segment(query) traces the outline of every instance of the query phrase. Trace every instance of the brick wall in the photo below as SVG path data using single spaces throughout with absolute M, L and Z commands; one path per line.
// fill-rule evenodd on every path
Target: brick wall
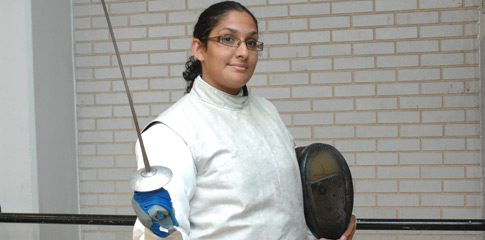
M 266 44 L 250 86 L 253 93 L 269 98 L 277 107 L 290 130 L 301 145 L 316 142 L 330 143 L 342 151 L 351 166 L 355 189 L 355 213 L 362 218 L 482 218 L 482 184 L 480 118 L 479 21 L 481 0 L 356 0 L 352 1 L 306 0 L 249 0 L 244 2 L 260 20 L 261 39 Z M 73 0 L 75 64 L 78 124 L 81 213 L 132 214 L 128 181 L 135 168 L 134 153 L 135 131 L 102 8 L 98 0 Z M 189 53 L 192 28 L 199 13 L 213 1 L 188 0 L 184 1 L 109 0 L 108 7 L 141 125 L 153 118 L 182 96 L 186 85 L 180 76 Z M 482 239 L 479 232 L 422 232 L 358 231 L 357 239 Z M 83 226 L 83 239 L 131 239 L 130 227 Z

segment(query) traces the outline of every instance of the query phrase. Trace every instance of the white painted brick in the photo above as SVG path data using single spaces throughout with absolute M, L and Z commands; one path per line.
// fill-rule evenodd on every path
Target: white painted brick
M 262 41 L 265 43 L 265 48 L 266 46 L 270 46 L 273 44 L 288 44 L 289 42 L 289 33 L 263 33 L 265 34 L 261 34 L 260 39 Z
M 479 71 L 480 72 L 478 67 L 458 67 L 456 68 L 444 68 L 443 71 L 443 79 L 463 79 L 478 78 L 480 75 Z
M 465 174 L 466 178 L 482 178 L 483 176 L 481 168 L 478 166 L 473 166 L 469 167 L 465 167 Z
M 432 137 L 443 136 L 443 129 L 442 125 L 432 125 L 426 124 L 428 125 L 402 125 L 399 132 L 401 137 L 424 137 L 424 136 L 428 137 Z
M 109 8 L 111 14 L 116 14 L 135 13 L 142 12 L 146 10 L 147 6 L 146 2 L 128 2 L 124 3 L 111 3 Z
M 133 67 L 132 70 L 132 77 L 155 77 L 168 76 L 168 68 L 165 66 L 141 66 L 137 67 Z
M 345 41 L 358 41 L 373 40 L 374 37 L 372 29 L 348 29 L 344 30 L 336 30 L 332 31 L 332 40 L 336 42 Z
M 355 136 L 354 132 L 354 128 L 350 126 L 331 126 L 329 127 L 315 127 L 313 132 L 314 132 L 313 136 L 316 138 L 351 138 Z
M 394 43 L 388 42 L 380 42 L 378 43 L 354 43 L 353 46 L 353 53 L 356 54 L 388 54 L 393 53 L 395 52 L 394 47 Z
M 464 54 L 460 53 L 455 53 L 457 54 L 425 54 L 421 55 L 421 65 L 426 66 L 434 66 L 451 65 L 455 65 L 464 64 Z
M 158 0 L 154 1 L 149 1 L 148 3 L 148 7 L 149 11 L 166 11 L 177 10 L 181 10 L 186 8 L 186 2 L 184 1 L 163 0 L 162 0 Z
M 93 79 L 93 70 L 91 69 L 76 69 L 75 76 L 78 81 L 81 80 L 88 80 Z
M 378 140 L 377 142 L 378 150 L 381 151 L 412 151 L 419 150 L 420 146 L 420 142 L 419 139 L 388 139 L 384 140 Z
M 481 115 L 480 110 L 476 109 L 471 109 L 473 110 L 466 110 L 465 113 L 465 119 L 468 121 L 480 121 L 481 117 Z
M 297 125 L 315 125 L 328 124 L 332 124 L 333 122 L 333 114 L 325 113 L 310 113 L 308 114 L 294 114 L 293 119 L 293 123 Z
M 136 92 L 132 94 L 133 98 L 133 101 L 137 103 L 153 103 L 168 102 L 169 100 L 169 94 L 168 92 L 156 91 L 152 91 L 148 92 Z
M 468 219 L 480 219 L 482 215 L 481 216 L 480 208 L 444 208 L 442 212 L 443 219 L 444 218 L 450 218 L 458 216 L 465 217 Z M 474 240 L 478 239 L 479 240 L 481 236 L 477 235 L 479 236 L 460 237 L 461 239 L 466 240 Z M 456 239 L 459 237 L 455 235 L 456 236 L 443 237 L 443 240 L 451 240 Z
M 447 8 L 460 7 L 462 4 L 462 0 L 419 0 L 419 7 L 422 8 Z
M 397 137 L 398 135 L 398 131 L 397 126 L 358 126 L 357 129 L 357 137 L 370 138 L 378 138 L 393 137 Z
M 133 125 L 132 124 L 132 119 L 128 118 L 123 118 L 125 119 L 100 119 L 96 120 L 97 129 L 100 130 L 119 130 L 132 129 Z
M 358 165 L 393 165 L 397 163 L 398 161 L 398 154 L 396 153 L 380 152 L 376 152 L 378 153 L 357 153 L 356 159 Z
M 119 93 L 104 93 L 96 94 L 95 96 L 95 100 L 96 104 L 128 104 L 128 100 L 126 94 L 121 92 Z
M 94 130 L 95 128 L 95 121 L 92 119 L 78 119 L 77 122 L 78 131 L 89 130 Z
M 307 73 L 288 73 L 286 74 L 274 74 L 270 76 L 269 81 L 270 85 L 287 85 L 304 84 L 308 84 L 309 82 L 309 78 Z M 253 78 L 251 82 L 254 80 Z
M 131 44 L 131 50 L 134 51 L 148 51 L 167 50 L 168 48 L 168 44 L 166 40 L 142 40 L 138 41 L 132 41 Z
M 168 15 L 168 22 L 171 23 L 188 23 L 191 25 L 197 20 L 200 14 L 200 12 L 198 11 L 187 11 L 185 12 L 169 12 Z
M 376 114 L 372 112 L 339 112 L 335 114 L 335 120 L 337 124 L 359 124 L 376 123 Z
M 480 150 L 482 145 L 481 142 L 481 138 L 479 137 L 469 137 L 465 139 L 466 143 L 466 150 L 472 150 L 470 151 L 476 150 Z
M 403 41 L 397 42 L 397 52 L 400 53 L 421 52 L 431 52 L 438 51 L 439 49 L 439 41 L 436 41 L 430 40 L 428 41 Z
M 471 206 L 476 207 L 481 206 L 481 196 L 476 194 L 472 195 L 470 194 L 465 196 L 465 205 L 467 206 Z
M 442 94 L 459 93 L 463 93 L 464 91 L 464 84 L 460 82 L 447 82 L 441 83 L 443 82 L 439 82 L 435 83 L 423 83 L 421 86 L 421 92 L 424 94 Z
M 346 16 L 332 16 L 330 17 L 326 17 L 310 18 L 310 29 L 330 29 L 345 28 L 350 27 L 350 17 Z
M 73 18 L 74 30 L 84 29 L 88 29 L 91 28 L 91 18 L 75 18 L 74 20 Z
M 354 199 L 354 207 L 359 208 L 357 207 L 368 206 L 376 206 L 376 201 L 375 194 L 367 194 L 359 193 L 361 194 L 356 195 L 356 196 Z M 358 168 L 359 171 L 362 168 Z
M 438 208 L 433 208 L 427 207 L 429 208 L 413 207 L 409 208 L 403 207 L 404 208 L 399 208 L 399 216 L 397 217 L 404 219 L 440 219 L 441 215 L 440 209 Z M 404 239 L 407 240 L 412 240 L 416 239 L 429 240 L 436 240 L 436 237 L 432 236 L 425 236 L 423 235 L 415 236 L 412 235 L 407 238 Z M 401 237 L 405 237 L 409 235 L 404 236 L 400 236 L 399 239 L 405 240 Z
M 429 37 L 443 37 L 462 36 L 463 34 L 463 26 L 461 25 L 441 25 L 439 26 L 422 26 L 420 29 L 420 36 L 424 38 Z
M 480 31 L 479 26 L 479 24 L 475 23 L 471 23 L 469 24 L 465 24 L 464 29 L 465 33 L 465 36 L 475 36 L 479 35 Z
M 360 98 L 355 101 L 357 111 L 358 110 L 373 110 L 392 109 L 397 109 L 397 99 L 395 98 L 377 98 L 373 97 L 375 98 Z
M 98 169 L 98 179 L 101 180 L 125 180 L 130 178 L 133 173 L 134 170 L 132 169 Z M 101 197 L 100 200 L 101 202 Z
M 464 6 L 467 7 L 473 6 L 477 7 L 481 6 L 481 0 L 464 0 Z
M 96 42 L 98 43 L 94 43 L 94 52 L 97 53 L 107 53 L 111 54 L 115 53 L 114 47 L 112 42 Z M 129 53 L 129 42 L 125 41 L 118 41 L 117 39 L 117 45 L 119 50 L 121 54 Z
M 78 151 L 80 156 L 89 155 L 95 155 L 96 153 L 96 146 L 93 144 L 79 144 L 78 147 L 79 148 Z
M 480 97 L 477 95 L 470 95 L 468 96 L 445 96 L 444 99 L 444 105 L 445 107 L 454 108 L 461 108 L 465 107 L 472 108 L 478 108 L 480 105 Z
M 375 5 L 376 11 L 388 11 L 405 10 L 416 9 L 417 7 L 417 1 L 415 0 L 375 0 Z
M 440 68 L 431 68 L 429 69 L 399 69 L 398 72 L 398 79 L 402 81 L 412 81 L 431 80 L 436 80 L 441 78 Z
M 98 197 L 94 194 L 82 194 L 84 195 L 80 196 L 80 204 L 83 205 L 95 205 L 98 203 L 97 198 Z M 95 175 L 96 171 L 94 170 L 89 170 L 90 172 L 94 172 Z M 95 180 L 93 179 L 80 179 L 83 180 Z M 81 171 L 80 170 L 81 175 L 85 175 L 87 174 L 81 173 L 83 171 Z
M 397 21 L 397 24 L 418 24 L 437 23 L 439 20 L 439 13 L 437 12 L 413 12 L 409 13 L 400 13 L 396 14 Z
M 374 85 L 370 84 L 353 84 L 355 85 L 351 85 L 335 86 L 334 88 L 335 96 L 339 97 L 348 96 L 374 96 L 375 94 L 375 89 Z
M 444 191 L 447 192 L 464 192 L 471 193 L 475 192 L 477 193 L 481 191 L 481 181 L 479 180 L 445 180 L 444 183 Z
M 119 68 L 118 67 L 115 67 L 111 68 L 97 68 L 95 69 L 95 73 L 94 75 L 96 79 L 121 79 L 121 73 Z M 126 75 L 129 76 L 130 71 L 131 70 L 127 68 L 125 69 L 124 70 Z
M 156 53 L 150 54 L 150 63 L 154 64 L 175 63 L 180 63 L 185 62 L 188 57 L 185 52 L 166 52 L 162 53 Z
M 364 179 L 375 178 L 376 176 L 376 172 L 375 167 L 371 166 L 366 166 L 360 167 L 356 166 L 352 166 L 352 178 L 355 179 Z M 373 203 L 364 204 L 366 203 L 360 202 L 358 203 L 362 206 L 368 206 L 372 204 Z M 359 199 L 361 196 L 366 194 L 359 194 Z
M 399 105 L 401 109 L 414 109 L 433 108 L 441 108 L 442 106 L 442 98 L 440 97 L 400 97 Z
M 405 206 L 419 206 L 420 201 L 419 200 L 419 195 L 415 194 L 386 194 L 384 195 L 381 194 L 377 195 L 377 202 L 379 206 L 400 206 L 398 207 Z
M 308 26 L 306 19 L 280 19 L 276 20 L 269 20 L 268 23 L 268 30 L 271 31 L 284 31 L 301 30 L 305 30 L 309 27 Z
M 469 22 L 474 21 L 474 22 L 478 21 L 479 17 L 479 13 L 478 9 L 475 9 L 471 10 L 463 10 L 449 11 L 445 11 L 441 12 L 441 21 L 444 22 L 452 23 L 459 22 Z
M 465 148 L 465 143 L 464 139 L 448 138 L 440 138 L 438 139 L 422 139 L 422 146 L 423 150 L 464 150 Z
M 442 185 L 440 180 L 426 180 L 421 179 L 417 180 L 401 180 L 399 183 L 399 191 L 402 192 L 407 193 L 405 192 L 411 193 L 415 192 L 416 193 L 427 193 L 438 192 L 442 192 Z
M 88 67 L 105 66 L 109 66 L 110 64 L 110 58 L 107 56 L 88 56 L 84 57 L 76 57 L 75 59 L 76 67 Z
M 256 72 L 263 73 L 285 72 L 286 72 L 290 70 L 290 62 L 287 60 L 266 60 L 264 61 L 259 61 L 257 66 L 256 67 Z
M 98 156 L 86 157 L 82 156 L 84 157 L 80 157 L 79 162 L 81 168 L 96 168 L 94 169 L 101 168 L 106 168 L 113 167 L 113 157 L 109 156 Z
M 374 31 L 376 31 L 376 39 L 380 40 L 383 39 L 397 39 L 416 38 L 418 35 L 418 31 L 416 27 L 390 27 L 386 28 L 378 28 Z
M 444 163 L 447 164 L 479 164 L 481 160 L 480 154 L 478 151 L 474 152 L 472 151 L 468 151 L 470 152 L 444 152 Z
M 147 36 L 147 32 L 146 28 L 125 28 L 121 29 L 114 29 L 114 33 L 115 35 L 117 40 L 120 39 L 120 40 L 127 39 L 146 38 Z
M 385 207 L 374 207 L 365 209 L 360 208 L 356 213 L 359 217 L 366 218 L 386 218 L 393 219 L 397 218 L 397 209 L 389 207 L 383 208 Z M 363 240 L 395 240 L 398 238 L 392 238 L 389 233 L 384 236 L 380 235 L 371 235 L 367 238 L 362 238 L 362 239 Z M 360 234 L 359 237 L 359 240 L 361 239 L 361 235 L 365 235 L 364 234 Z
M 389 84 L 385 83 L 387 84 L 378 84 L 377 87 L 377 95 L 381 96 L 394 95 L 394 96 L 399 95 L 407 95 L 418 94 L 419 92 L 419 84 L 417 83 L 399 83 Z
M 357 82 L 382 82 L 395 81 L 396 79 L 396 74 L 394 70 L 369 70 L 365 71 L 355 71 L 354 74 L 354 80 Z
M 118 27 L 124 27 L 128 26 L 128 20 L 127 16 L 111 16 L 110 19 L 112 26 L 115 30 Z M 108 27 L 106 19 L 104 16 L 101 16 L 97 17 L 93 17 L 92 20 L 92 26 L 95 28 L 99 28 L 108 29 Z M 116 34 L 115 32 L 115 36 L 118 37 Z
M 105 92 L 110 90 L 111 88 L 111 83 L 107 81 L 102 81 L 88 82 L 86 81 L 82 82 L 78 81 L 76 84 L 76 90 L 78 93 L 82 93 L 101 92 Z
M 465 53 L 465 64 L 475 65 L 479 63 L 479 58 L 477 53 Z
M 164 37 L 168 37 L 185 36 L 186 34 L 185 28 L 184 25 L 174 25 L 170 26 L 166 26 L 150 27 L 148 29 L 148 37 L 153 38 Z
M 445 136 L 476 136 L 480 135 L 480 132 L 481 128 L 480 124 L 474 124 L 471 123 L 467 124 L 447 124 L 445 127 Z
M 317 97 L 315 98 L 322 97 L 331 97 L 333 92 L 331 87 L 321 86 L 306 86 L 304 87 L 292 87 L 291 94 L 292 97 L 301 98 L 308 98 Z
M 354 108 L 352 99 L 337 99 L 333 98 L 335 99 L 319 100 L 314 100 L 312 105 L 314 110 L 317 111 L 340 111 L 351 110 Z
M 123 65 L 126 66 L 133 65 L 137 65 L 148 64 L 148 55 L 146 54 L 131 54 L 127 55 L 125 54 L 120 56 L 122 60 Z M 112 56 L 112 62 L 116 62 L 117 64 L 117 58 L 116 56 Z
M 345 2 L 332 2 L 331 5 L 331 12 L 334 13 L 347 13 L 366 12 L 372 12 L 373 10 L 373 5 L 372 1 L 347 1 Z
M 404 152 L 399 154 L 399 163 L 402 164 L 419 164 L 423 165 L 434 164 L 442 164 L 443 162 L 443 158 L 442 153 L 438 152 Z
M 89 181 L 88 181 L 84 181 L 79 183 L 80 192 L 83 193 L 107 193 L 114 192 L 114 184 L 110 182 Z
M 302 138 L 306 139 L 310 139 L 312 136 L 311 132 L 312 132 L 311 128 L 309 127 L 289 127 L 288 129 L 292 135 L 294 137 L 298 139 L 302 139 Z
M 464 178 L 465 176 L 465 171 L 464 167 L 460 167 L 440 166 L 435 166 L 431 167 L 422 167 L 421 170 L 421 178 L 430 178 L 443 179 Z
M 102 106 L 104 107 L 78 107 L 77 110 L 77 114 L 79 118 L 87 118 L 106 117 L 111 117 L 112 115 L 112 108 L 110 107 L 106 107 Z
M 418 178 L 419 176 L 419 167 L 412 167 L 400 166 L 390 167 L 386 166 L 384 167 L 380 166 L 382 167 L 377 167 L 377 177 L 380 178 L 400 179 L 405 178 Z
M 273 101 L 273 103 L 277 108 L 279 111 L 283 113 L 288 112 L 302 112 L 309 111 L 310 109 L 311 103 L 308 101 Z
M 95 103 L 95 98 L 93 94 L 82 94 L 78 93 L 76 97 L 76 100 L 77 106 L 86 105 L 94 105 Z
M 409 67 L 418 66 L 419 64 L 419 57 L 416 55 L 401 55 L 397 56 L 378 56 L 377 59 L 377 67 L 383 67 L 381 68 L 390 67 Z
M 310 53 L 309 46 L 303 46 L 291 45 L 293 46 L 275 47 L 271 47 L 269 52 L 269 56 L 272 58 L 299 58 L 306 57 L 310 56 Z
M 259 19 L 259 16 L 267 18 L 272 17 L 285 17 L 289 15 L 289 13 L 288 6 L 280 5 L 282 6 L 262 6 L 251 8 L 252 13 Z
M 312 56 L 335 56 L 350 55 L 352 50 L 351 49 L 351 45 L 349 44 L 327 44 L 325 45 L 312 45 L 311 48 L 311 52 Z
M 267 97 L 266 98 L 272 99 L 289 98 L 290 96 L 290 88 L 284 87 L 266 87 L 264 88 L 253 88 L 253 91 L 252 91 L 255 95 Z
M 334 61 L 334 65 L 335 69 L 354 69 L 371 68 L 375 67 L 374 61 L 374 57 L 343 57 L 339 58 L 335 58 Z
M 86 143 L 105 142 L 112 142 L 113 140 L 113 132 L 109 131 L 82 131 L 78 132 L 78 141 L 81 143 Z
M 131 117 L 132 115 L 131 110 L 129 106 L 114 106 L 113 109 L 113 116 L 116 117 Z M 135 105 L 135 110 L 137 114 L 137 117 L 148 116 L 149 116 L 150 112 L 149 110 L 149 106 L 143 105 L 137 105 L 139 104 Z
M 411 111 L 392 111 L 390 112 L 378 112 L 377 114 L 377 118 L 379 123 L 412 123 L 419 122 L 420 118 L 420 116 L 419 112 Z
M 296 32 L 290 33 L 290 43 L 296 44 L 303 43 L 314 43 L 329 42 L 330 40 L 330 32 L 328 31 L 304 31 L 302 32 Z
M 129 144 L 98 144 L 97 147 L 97 154 L 100 155 L 110 155 L 129 154 L 133 154 L 134 150 L 133 149 L 133 144 L 131 143 Z
M 185 50 L 190 49 L 192 39 L 190 38 L 173 38 L 169 40 L 169 45 L 171 50 Z
M 133 169 L 136 169 L 136 163 L 135 156 L 115 156 L 115 167 L 129 167 Z
M 460 110 L 449 110 L 447 111 L 426 111 L 422 113 L 422 118 L 423 122 L 456 122 L 460 122 L 465 120 L 464 117 L 464 111 Z
M 151 91 L 152 90 L 164 90 L 175 89 L 179 90 L 184 89 L 185 91 L 186 83 L 183 79 L 177 78 L 164 78 L 162 79 L 153 79 L 149 82 Z
M 73 16 L 76 17 L 91 16 L 98 15 L 102 15 L 104 14 L 103 9 L 100 5 L 96 5 L 92 4 L 94 5 L 73 5 Z
M 356 27 L 369 26 L 391 25 L 395 24 L 394 23 L 394 15 L 392 14 L 374 14 L 372 15 L 361 15 L 353 16 L 352 19 L 352 26 Z
M 99 203 L 102 205 L 125 205 L 130 204 L 131 195 L 119 194 L 104 194 L 99 196 Z
M 376 150 L 376 145 L 375 140 L 336 140 L 335 143 L 334 147 L 338 149 L 343 152 L 352 152 L 356 151 L 363 152 L 372 152 Z
M 422 205 L 427 206 L 431 206 L 435 207 L 440 206 L 454 206 L 456 207 L 465 205 L 465 200 L 463 195 L 459 195 L 455 194 L 452 195 L 448 194 L 435 194 L 431 195 L 424 195 L 421 197 L 421 201 Z
M 133 15 L 129 16 L 129 21 L 131 26 L 144 25 L 149 25 L 156 24 L 154 25 L 166 24 L 167 15 L 164 13 L 149 13 L 147 14 L 141 14 Z
M 317 84 L 321 83 L 325 84 L 336 83 L 348 83 L 352 81 L 352 74 L 349 72 L 345 72 L 331 71 L 329 72 L 322 72 L 312 73 L 311 76 L 311 83 L 315 83 Z
M 143 90 L 147 90 L 148 88 L 148 81 L 145 79 L 130 79 L 128 83 L 129 89 L 134 92 L 134 91 Z M 116 92 L 120 91 L 125 92 L 125 88 L 124 83 L 122 80 L 114 80 L 112 83 L 112 91 Z
M 329 14 L 330 12 L 330 4 L 328 3 L 314 3 L 312 4 L 308 4 L 290 5 L 289 11 L 291 16 L 312 15 L 316 15 Z
M 109 39 L 109 35 L 108 31 L 104 30 L 76 30 L 74 33 L 74 40 L 77 41 L 90 41 L 103 40 L 107 40 Z
M 394 193 L 397 191 L 398 185 L 397 181 L 393 180 L 361 180 L 355 182 L 354 191 L 357 193 L 384 193 L 388 192 L 390 193 Z M 377 189 L 376 186 L 380 186 Z
M 294 60 L 291 60 L 292 70 L 295 71 L 299 71 L 318 70 L 327 70 L 331 69 L 332 65 L 332 63 L 331 59 L 325 58 L 319 58 L 317 59 Z

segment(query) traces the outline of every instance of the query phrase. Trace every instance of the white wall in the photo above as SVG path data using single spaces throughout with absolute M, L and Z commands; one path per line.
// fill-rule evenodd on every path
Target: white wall
M 2 34 L 0 41 L 0 115 L 0 132 L 3 137 L 0 141 L 0 203 L 3 212 L 42 213 L 79 213 L 76 144 L 74 88 L 72 54 L 71 2 L 62 0 L 33 1 L 27 0 L 19 1 L 9 0 L 0 2 L 0 27 Z M 79 225 L 10 224 L 0 224 L 0 240 L 19 239 L 79 239 Z

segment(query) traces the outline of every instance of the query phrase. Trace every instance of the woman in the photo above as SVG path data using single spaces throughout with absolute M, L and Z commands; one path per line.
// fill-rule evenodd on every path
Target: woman
M 193 56 L 187 61 L 184 77 L 188 82 L 187 94 L 145 128 L 143 135 L 146 150 L 152 165 L 166 166 L 172 170 L 173 178 L 164 188 L 163 193 L 173 204 L 166 207 L 177 232 L 170 234 L 161 232 L 156 228 L 147 229 L 137 221 L 134 231 L 134 239 L 157 239 L 163 237 L 184 239 L 314 239 L 305 223 L 300 176 L 295 154 L 293 139 L 281 119 L 275 107 L 268 100 L 248 94 L 246 86 L 253 74 L 258 60 L 258 51 L 263 50 L 263 43 L 258 41 L 258 22 L 251 12 L 239 3 L 228 1 L 212 5 L 201 14 L 194 28 L 192 47 Z M 355 218 L 342 238 L 350 239 L 355 231 Z M 143 167 L 142 159 L 137 148 L 139 167 Z

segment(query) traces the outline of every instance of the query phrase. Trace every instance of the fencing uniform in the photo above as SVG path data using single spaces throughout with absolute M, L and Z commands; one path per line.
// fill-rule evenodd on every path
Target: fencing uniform
M 305 223 L 300 175 L 295 153 L 293 139 L 280 117 L 275 107 L 266 99 L 254 96 L 230 95 L 211 86 L 198 77 L 195 81 L 192 90 L 154 120 L 142 135 L 150 164 L 168 167 L 173 171 L 173 179 L 164 187 L 170 194 L 178 223 L 177 232 L 169 237 L 176 239 L 266 239 L 284 239 L 295 240 L 313 238 Z M 134 230 L 133 239 L 159 239 L 137 221 Z M 139 169 L 144 166 L 138 146 L 137 155 Z

